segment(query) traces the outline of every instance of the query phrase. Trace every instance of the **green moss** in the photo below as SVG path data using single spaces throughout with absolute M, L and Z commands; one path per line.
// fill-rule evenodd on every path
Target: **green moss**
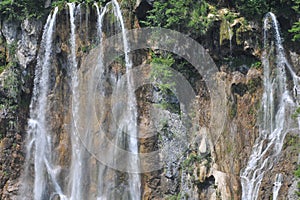
M 197 153 L 192 153 L 183 161 L 182 166 L 183 170 L 184 169 L 191 166 L 192 164 L 196 162 L 200 162 L 202 158 L 201 156 L 196 154 Z
M 233 31 L 231 27 L 231 25 L 236 17 L 237 15 L 237 14 L 232 12 L 227 9 L 222 9 L 220 10 L 218 15 L 221 21 L 220 28 L 220 36 L 219 40 L 221 46 L 223 44 L 221 43 L 225 40 L 232 40 L 233 35 Z
M 227 145 L 227 149 L 226 150 L 229 155 L 233 150 L 233 145 L 230 141 Z
M 237 114 L 237 105 L 234 103 L 233 103 L 230 108 L 229 111 L 229 115 L 230 119 L 233 119 Z
M 0 75 L 6 68 L 6 66 L 0 66 Z
M 220 45 L 222 45 L 222 42 L 225 40 L 232 40 L 233 32 L 230 26 L 229 22 L 224 19 L 223 19 L 220 26 Z
M 242 43 L 242 39 L 241 37 L 242 33 L 246 32 L 251 30 L 251 28 L 248 24 L 248 23 L 244 17 L 240 17 L 240 14 L 225 8 L 226 9 L 220 9 L 218 12 L 218 17 L 220 21 L 221 19 L 220 30 L 220 36 L 219 41 L 220 39 L 220 46 L 224 40 L 232 40 L 232 39 L 235 33 L 236 42 L 238 45 Z
M 290 134 L 287 134 L 285 138 L 284 147 L 284 148 L 288 148 L 289 147 L 292 151 L 299 152 L 300 148 L 300 140 L 299 136 Z
M 182 194 L 181 193 L 177 193 L 179 194 L 173 195 L 166 197 L 167 200 L 180 200 L 182 198 Z
M 261 79 L 259 78 L 255 78 L 257 79 L 252 79 L 248 81 L 247 86 L 247 88 L 250 94 L 251 94 L 255 93 L 258 87 L 260 87 L 261 83 Z
M 295 170 L 294 174 L 299 180 L 300 176 L 300 166 L 299 164 L 296 170 Z M 297 190 L 299 190 L 295 192 L 299 198 L 300 196 L 300 180 L 297 184 Z
M 12 42 L 11 44 L 7 45 L 8 47 L 9 56 L 13 59 L 14 57 L 15 59 L 15 56 L 17 48 L 18 44 L 17 46 L 17 41 Z
M 256 61 L 258 62 L 255 62 L 251 64 L 251 68 L 260 69 L 262 68 L 262 64 L 261 61 Z
M 299 117 L 300 113 L 300 107 L 298 107 L 292 115 L 292 118 L 295 119 L 298 117 Z

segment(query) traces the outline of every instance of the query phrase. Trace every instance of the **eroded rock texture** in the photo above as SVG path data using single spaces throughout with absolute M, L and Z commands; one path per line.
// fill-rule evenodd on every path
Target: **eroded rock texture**
M 139 130 L 142 135 L 152 135 L 139 140 L 139 152 L 144 153 L 156 151 L 166 145 L 172 146 L 165 153 L 160 155 L 165 164 L 162 169 L 141 174 L 142 199 L 165 199 L 169 198 L 192 199 L 241 199 L 240 171 L 246 164 L 255 140 L 258 135 L 258 127 L 257 120 L 259 113 L 263 87 L 262 82 L 262 70 L 260 66 L 254 67 L 247 63 L 242 64 L 244 60 L 259 61 L 261 53 L 261 26 L 251 21 L 247 30 L 242 33 L 234 40 L 225 36 L 220 41 L 221 25 L 218 21 L 206 34 L 196 39 L 204 47 L 217 64 L 219 72 L 215 78 L 223 88 L 225 96 L 224 113 L 219 113 L 224 119 L 223 130 L 219 133 L 215 133 L 213 128 L 214 124 L 219 126 L 218 121 L 211 121 L 212 100 L 204 79 L 193 67 L 180 71 L 181 58 L 177 58 L 173 67 L 185 76 L 194 89 L 196 96 L 192 106 L 191 112 L 187 114 L 191 125 L 184 124 L 184 117 L 178 108 L 178 99 L 172 97 L 166 100 L 173 105 L 175 109 L 154 109 L 164 97 L 155 85 L 147 84 L 139 88 L 135 92 L 138 103 L 138 118 Z M 1 65 L 9 65 L 0 76 L 0 199 L 15 199 L 19 189 L 25 155 L 25 145 L 27 121 L 29 114 L 29 107 L 33 85 L 34 73 L 44 19 L 38 20 L 27 20 L 20 22 L 2 21 L 0 51 L 4 58 L 0 58 Z M 55 34 L 55 55 L 54 66 L 51 76 L 49 118 L 51 130 L 55 135 L 53 143 L 56 153 L 56 161 L 62 168 L 62 174 L 66 174 L 70 164 L 70 140 L 68 133 L 71 118 L 69 113 L 71 88 L 69 83 L 71 77 L 67 74 L 69 49 L 69 38 L 70 26 L 67 13 L 63 10 L 59 14 Z M 279 155 L 278 162 L 270 171 L 266 173 L 262 183 L 258 199 L 269 199 L 272 195 L 272 188 L 275 174 L 279 172 L 283 174 L 284 180 L 278 199 L 295 198 L 294 192 L 297 180 L 293 175 L 298 159 L 298 148 L 299 138 L 297 134 L 292 132 L 287 135 L 282 153 Z M 88 9 L 81 9 L 80 21 L 77 21 L 76 50 L 78 65 L 82 73 L 89 70 L 88 66 L 84 65 L 96 42 L 92 39 L 96 34 L 96 10 L 92 7 Z M 140 28 L 141 20 L 145 19 L 147 12 L 153 5 L 153 1 L 140 0 L 134 3 L 121 4 L 127 28 Z M 147 50 L 138 50 L 131 54 L 135 66 L 151 62 L 151 53 Z M 115 61 L 109 66 L 106 72 L 108 76 L 119 72 L 124 73 L 124 67 L 121 62 Z M 104 37 L 112 36 L 114 27 L 110 24 L 111 16 L 106 16 L 104 23 Z M 296 70 L 299 71 L 299 54 L 292 52 L 288 52 Z M 181 149 L 174 140 L 188 134 L 186 148 Z M 241 20 L 231 26 L 236 38 L 239 27 L 243 25 Z M 146 79 L 150 77 L 150 72 L 146 70 L 139 75 Z M 224 57 L 234 57 L 236 62 L 224 62 Z M 91 165 L 96 166 L 97 160 L 91 157 Z M 174 152 L 181 151 L 181 156 L 173 157 Z M 102 121 L 111 121 L 112 117 L 108 115 Z M 89 192 L 96 192 L 96 186 L 91 186 Z M 108 89 L 107 96 L 111 95 Z

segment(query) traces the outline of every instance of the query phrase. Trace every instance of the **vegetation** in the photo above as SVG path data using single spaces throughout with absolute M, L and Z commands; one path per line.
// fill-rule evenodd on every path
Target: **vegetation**
M 5 97 L 0 100 L 0 109 L 6 109 L 10 110 L 14 113 L 17 109 L 17 106 L 18 102 L 21 88 L 20 71 L 19 67 L 17 63 L 16 53 L 17 47 L 17 42 L 15 41 L 10 44 L 5 43 L 1 45 L 7 46 L 5 48 L 6 50 L 0 53 L 0 62 L 1 64 L 0 69 L 0 73 L 1 73 L 5 70 L 7 70 L 7 74 L 3 82 L 3 92 L 5 93 Z M 5 51 L 7 51 L 8 53 L 8 57 L 6 57 L 6 53 Z
M 168 28 L 182 32 L 200 35 L 205 34 L 208 29 L 212 24 L 212 20 L 208 16 L 210 9 L 209 5 L 205 0 L 200 1 L 194 0 L 162 0 L 158 1 L 155 1 L 153 5 L 153 9 L 149 11 L 147 18 L 143 25 L 150 26 L 161 27 Z
M 235 3 L 238 10 L 244 15 L 249 18 L 254 19 L 252 18 L 257 17 L 261 18 L 264 13 L 269 10 L 268 7 L 269 7 L 267 1 L 263 0 L 236 0 Z
M 179 193 L 178 194 L 170 196 L 165 199 L 169 200 L 178 200 L 182 199 L 182 195 L 183 194 Z
M 290 32 L 293 34 L 293 41 L 299 41 L 300 39 L 300 20 L 298 20 L 298 21 L 294 23 L 292 27 L 289 31 Z M 294 0 L 292 1 L 296 4 L 293 7 L 293 9 L 297 12 L 295 13 L 300 14 L 300 0 Z
M 182 164 L 182 168 L 192 167 L 192 164 L 197 163 L 198 163 L 203 159 L 202 156 L 195 153 L 191 153 L 183 162 Z
M 45 1 L 43 0 L 4 0 L 0 1 L 0 15 L 2 19 L 15 20 L 21 21 L 27 18 L 38 18 L 42 17 L 47 13 L 47 9 L 45 7 Z M 52 3 L 52 7 L 56 7 L 57 5 L 61 10 L 65 5 L 65 4 L 69 2 L 82 3 L 89 5 L 95 2 L 104 3 L 105 3 L 105 0 L 54 0 Z
M 169 81 L 172 76 L 172 71 L 171 73 L 170 67 L 174 64 L 175 60 L 174 59 L 170 53 L 165 54 L 161 54 L 155 55 L 157 54 L 152 53 L 152 56 L 151 63 L 150 63 L 152 71 L 151 72 L 151 77 L 157 84 L 158 82 L 159 89 L 162 90 L 163 93 L 167 93 L 169 89 L 170 91 L 174 85 L 174 83 L 170 83 Z
M 296 171 L 294 173 L 297 178 L 300 178 L 300 165 L 298 165 L 298 167 Z M 296 191 L 297 196 L 300 197 L 300 180 L 297 184 L 298 191 Z
M 4 66 L 0 66 L 0 74 L 5 70 L 6 66 L 2 65 Z
M 300 113 L 300 107 L 298 107 L 292 115 L 292 118 L 295 119 L 298 117 L 299 117 Z
M 16 100 L 18 99 L 19 91 L 19 86 L 20 88 L 18 77 L 20 76 L 18 76 L 17 63 L 11 62 L 9 63 L 9 67 L 10 69 L 9 74 L 4 81 L 4 85 L 3 88 L 8 97 L 8 99 L 17 101 Z
M 179 112 L 179 108 L 177 104 L 173 102 L 174 103 L 170 102 L 171 97 L 172 98 L 176 98 L 174 94 L 175 88 L 175 83 L 171 79 L 173 75 L 172 69 L 171 68 L 175 62 L 175 60 L 172 55 L 172 54 L 164 52 L 160 51 L 162 52 L 155 54 L 153 51 L 151 54 L 151 78 L 160 93 L 160 94 L 162 98 L 159 104 L 163 109 L 171 110 L 169 111 L 174 112 Z
M 58 7 L 60 10 L 64 8 L 67 2 L 68 3 L 78 3 L 76 4 L 82 3 L 86 3 L 84 4 L 88 6 L 91 5 L 96 2 L 101 4 L 107 2 L 104 0 L 97 0 L 99 1 L 95 0 L 56 0 L 52 2 L 52 7 Z
M 251 68 L 253 68 L 258 69 L 258 70 L 262 68 L 262 64 L 261 61 L 256 61 L 258 62 L 255 62 L 251 64 Z
M 26 18 L 40 18 L 44 13 L 44 0 L 34 0 L 36 1 L 28 0 L 2 0 L 0 3 L 0 13 L 1 18 L 5 18 L 9 20 L 22 20 Z
M 8 69 L 8 73 L 4 80 L 3 89 L 3 91 L 5 95 L 0 98 L 0 110 L 5 110 L 5 111 L 10 113 L 13 115 L 16 113 L 19 107 L 19 103 L 21 91 L 21 86 L 20 73 L 17 64 L 11 61 L 7 67 Z M 16 121 L 8 117 L 9 121 L 8 120 L 9 129 L 12 129 L 16 127 Z M 5 132 L 4 130 L 5 126 L 0 129 L 0 139 L 5 136 Z

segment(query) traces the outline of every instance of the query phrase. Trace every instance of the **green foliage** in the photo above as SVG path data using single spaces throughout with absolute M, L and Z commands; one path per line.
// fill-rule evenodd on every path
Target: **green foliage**
M 237 108 L 236 104 L 232 104 L 229 110 L 229 115 L 230 119 L 233 119 L 237 114 Z
M 67 2 L 63 0 L 59 0 L 52 2 L 52 7 L 55 8 L 53 7 L 58 7 L 59 10 L 63 10 Z
M 6 66 L 4 65 L 2 66 L 0 66 L 0 75 L 6 68 Z
M 223 19 L 222 20 L 220 27 L 220 45 L 222 45 L 223 40 L 231 40 L 233 35 L 233 32 L 231 28 L 230 29 L 230 24 L 227 20 Z
M 204 0 L 200 1 L 194 0 L 168 0 L 170 1 L 163 0 L 155 1 L 153 5 L 153 9 L 148 12 L 147 20 L 144 23 L 144 25 L 149 26 L 155 26 L 173 29 L 182 32 L 187 32 L 193 34 L 200 35 L 205 34 L 208 29 L 212 24 L 212 20 L 208 17 L 209 11 L 209 5 Z
M 165 199 L 169 200 L 180 200 L 182 198 L 182 194 L 180 193 L 178 193 L 178 194 L 170 196 Z
M 6 75 L 4 80 L 3 81 L 3 91 L 5 95 L 1 98 L 0 99 L 0 109 L 8 110 L 8 111 L 13 113 L 17 111 L 20 98 L 21 82 L 20 77 L 20 73 L 18 67 L 16 63 L 11 62 L 4 68 L 7 68 L 7 75 Z M 10 126 L 13 127 L 15 126 L 14 122 L 10 122 Z M 2 135 L 2 137 L 4 133 L 2 128 L 0 131 Z
M 260 69 L 262 68 L 262 64 L 261 61 L 256 61 L 258 62 L 255 62 L 251 64 L 251 68 Z
M 252 94 L 256 92 L 257 88 L 259 88 L 261 85 L 261 80 L 260 78 L 257 78 L 249 80 L 247 84 L 247 88 L 250 94 Z
M 291 33 L 293 33 L 293 39 L 291 40 L 295 41 L 300 40 L 300 21 L 296 22 L 295 22 L 292 27 L 289 31 Z
M 262 15 L 266 13 L 268 10 L 268 5 L 266 1 L 264 0 L 236 0 L 235 3 L 239 11 L 244 15 L 250 19 L 252 19 L 258 17 L 261 19 Z
M 161 55 L 157 55 L 153 53 L 152 54 L 152 59 L 150 64 L 151 66 L 151 78 L 157 83 L 159 88 L 162 92 L 162 93 L 166 93 L 173 88 L 175 83 L 169 81 L 172 76 L 172 72 L 170 68 L 174 63 L 175 61 L 171 54 Z
M 34 0 L 36 1 L 28 0 L 2 0 L 0 3 L 0 12 L 1 17 L 11 20 L 22 20 L 26 18 L 40 18 L 44 13 L 44 0 Z
M 4 83 L 3 88 L 7 95 L 9 99 L 13 101 L 17 101 L 19 93 L 20 86 L 20 82 L 17 70 L 15 68 L 17 64 L 15 62 L 11 62 L 5 67 L 10 68 L 9 74 L 8 75 L 4 81 Z
M 180 113 L 180 109 L 178 104 L 174 103 L 169 103 L 171 102 L 167 99 L 173 98 L 177 98 L 174 96 L 175 87 L 175 83 L 172 79 L 173 75 L 172 68 L 171 68 L 175 62 L 175 60 L 172 55 L 173 54 L 162 52 L 160 54 L 156 54 L 152 52 L 151 54 L 152 58 L 150 64 L 151 68 L 151 72 L 150 76 L 156 87 L 158 87 L 160 93 L 162 97 L 158 105 L 159 106 L 163 109 L 168 110 L 175 113 Z
M 300 165 L 297 166 L 299 167 L 295 170 L 294 175 L 298 178 L 300 178 Z M 300 180 L 297 184 L 298 191 L 296 191 L 297 196 L 300 197 Z
M 298 117 L 299 117 L 300 113 L 300 107 L 298 107 L 292 115 L 292 118 L 295 119 Z
M 300 149 L 299 138 L 297 135 L 289 134 L 287 134 L 285 138 L 284 145 L 283 143 L 283 148 L 286 149 L 287 149 L 288 147 L 289 151 L 295 152 L 299 152 Z
M 182 167 L 185 168 L 190 166 L 194 163 L 196 162 L 199 163 L 202 159 L 202 157 L 201 156 L 196 154 L 197 153 L 193 153 L 189 155 L 187 159 L 186 158 L 182 164 Z
M 56 0 L 52 2 L 52 7 L 58 7 L 60 11 L 61 10 L 65 7 L 67 3 L 74 3 L 78 4 L 83 3 L 87 6 L 94 5 L 92 4 L 97 3 L 101 4 L 105 3 L 105 0 L 95 1 L 97 0 Z
M 279 13 L 288 12 L 292 11 L 293 0 L 279 0 L 275 1 L 255 0 L 238 0 L 234 1 L 235 6 L 240 13 L 248 19 L 259 21 L 260 21 L 264 14 L 271 11 L 272 12 L 276 14 Z M 295 0 L 298 1 L 300 0 Z
M 299 41 L 300 39 L 300 21 L 298 21 L 294 23 L 292 27 L 289 31 L 289 32 L 293 34 L 293 39 L 291 40 L 295 41 Z M 296 13 L 300 14 L 300 0 L 292 0 L 294 4 L 292 8 L 294 9 Z
M 294 174 L 296 174 L 294 175 L 298 178 L 300 178 L 300 164 L 297 169 Z
M 7 45 L 9 54 L 10 57 L 14 60 L 17 48 L 18 44 L 17 46 L 17 41 L 12 42 L 11 44 Z

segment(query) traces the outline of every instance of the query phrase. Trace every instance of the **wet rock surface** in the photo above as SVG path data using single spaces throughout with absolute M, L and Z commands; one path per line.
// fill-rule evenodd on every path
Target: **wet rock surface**
M 146 86 L 136 92 L 139 105 L 139 121 L 141 132 L 148 133 L 155 130 L 155 134 L 151 137 L 140 139 L 139 152 L 152 152 L 167 144 L 172 144 L 173 148 L 169 148 L 162 157 L 166 163 L 163 169 L 142 174 L 143 199 L 161 199 L 175 197 L 190 199 L 241 199 L 240 171 L 246 164 L 255 140 L 258 135 L 257 117 L 259 112 L 262 89 L 262 69 L 257 69 L 248 65 L 231 66 L 227 62 L 224 66 L 220 64 L 218 78 L 225 82 L 227 108 L 226 124 L 223 132 L 219 138 L 211 138 L 209 127 L 210 111 L 210 105 L 209 94 L 203 86 L 203 81 L 199 79 L 193 80 L 195 87 L 198 92 L 192 119 L 194 127 L 188 128 L 182 126 L 181 116 L 168 110 L 157 113 L 154 122 L 150 111 L 162 96 L 156 93 L 155 87 Z M 36 63 L 36 55 L 39 45 L 43 22 L 39 20 L 26 20 L 21 23 L 13 23 L 4 21 L 1 31 L 4 38 L 8 44 L 16 44 L 16 66 L 0 74 L 0 94 L 1 98 L 0 117 L 0 199 L 15 199 L 20 185 L 19 179 L 21 175 L 25 151 L 24 142 L 26 138 L 26 130 L 32 87 L 34 67 Z M 55 69 L 53 73 L 52 90 L 58 95 L 51 97 L 52 104 L 50 117 L 53 132 L 57 133 L 55 140 L 55 145 L 59 152 L 57 162 L 66 169 L 70 166 L 69 146 L 70 142 L 67 138 L 67 128 L 63 125 L 69 123 L 69 114 L 62 115 L 64 108 L 63 98 L 69 94 L 70 90 L 65 72 L 67 67 L 68 39 L 69 31 L 66 14 L 60 13 L 62 21 L 58 25 L 56 38 L 57 42 L 56 51 L 58 57 Z M 275 177 L 270 174 L 283 173 L 285 181 L 280 191 L 279 200 L 283 199 L 287 196 L 291 199 L 296 198 L 293 193 L 296 183 L 293 172 L 297 163 L 299 148 L 294 146 L 300 141 L 294 133 L 289 133 L 286 140 L 284 149 L 278 158 L 278 164 L 273 167 L 271 171 L 266 173 L 261 186 L 259 199 L 269 199 L 272 195 L 272 187 Z M 261 53 L 259 42 L 261 35 L 259 25 L 250 22 L 251 31 L 246 32 L 241 36 L 242 43 L 233 42 L 232 51 L 229 46 L 229 41 L 223 41 L 222 45 L 214 43 L 219 40 L 219 27 L 214 27 L 204 38 L 202 44 L 216 61 L 220 61 L 223 57 L 231 54 L 235 56 L 249 57 L 258 59 Z M 152 6 L 153 1 L 142 0 L 137 2 L 134 8 L 128 8 L 126 12 L 131 12 L 135 8 L 136 16 L 125 16 L 128 28 L 137 26 L 139 20 L 144 19 L 146 11 Z M 83 33 L 76 38 L 78 46 L 77 52 L 79 63 L 86 53 L 84 48 L 91 46 L 92 42 L 85 35 L 95 35 L 95 30 L 87 32 L 86 24 L 82 23 Z M 181 152 L 181 157 L 170 157 L 180 148 L 172 141 L 177 133 L 191 135 L 193 140 L 188 140 L 189 146 Z M 15 77 L 18 89 L 14 91 L 6 87 L 11 73 Z M 138 52 L 134 56 L 144 58 L 136 60 L 135 65 L 147 62 L 148 55 L 144 52 Z M 299 55 L 291 52 L 291 59 L 299 74 Z M 111 68 L 109 74 L 115 70 L 123 70 L 121 65 L 114 64 Z M 8 60 L 13 58 L 8 52 Z M 176 100 L 171 99 L 172 103 L 177 104 Z M 166 123 L 165 118 L 170 122 Z

